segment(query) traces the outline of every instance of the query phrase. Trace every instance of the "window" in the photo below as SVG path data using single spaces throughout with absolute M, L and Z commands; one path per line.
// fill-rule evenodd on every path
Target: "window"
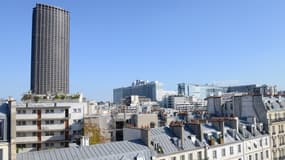
M 64 122 L 64 120 L 60 120 L 60 124 L 63 124 Z
M 33 137 L 34 136 L 37 136 L 37 133 L 36 132 L 32 132 Z
M 36 121 L 32 121 L 32 124 L 35 125 L 36 125 Z
M 181 155 L 180 158 L 180 160 L 185 160 L 185 156 L 183 155 Z
M 202 160 L 202 153 L 203 152 L 199 151 L 197 156 L 198 160 Z
M 62 131 L 61 130 L 60 135 L 64 135 L 64 131 Z
M 272 139 L 273 147 L 276 147 L 276 140 L 274 139 Z
M 73 109 L 73 113 L 74 111 L 76 114 L 77 110 L 78 109 Z
M 26 110 L 23 110 L 19 109 L 18 111 L 17 109 L 17 114 L 26 114 Z
M 222 150 L 222 156 L 226 156 L 226 151 L 224 147 Z
M 17 132 L 16 135 L 18 137 L 26 137 L 26 133 L 22 132 Z
M 21 126 L 26 125 L 26 121 L 18 121 L 17 120 L 16 125 Z
M 176 160 L 176 157 L 171 157 L 171 160 Z
M 252 160 L 252 156 L 250 155 L 249 154 L 248 160 Z
M 241 145 L 239 143 L 238 147 L 238 151 L 240 154 L 241 150 Z
M 260 153 L 261 160 L 263 160 L 263 152 Z
M 32 144 L 32 147 L 35 148 L 37 147 L 37 144 L 33 143 L 35 144 Z
M 268 140 L 269 139 L 265 138 L 265 143 L 266 147 L 268 144 Z
M 255 153 L 255 160 L 258 160 L 258 153 Z
M 216 159 L 217 157 L 217 151 L 215 149 L 213 152 L 213 159 Z
M 194 154 L 190 153 L 188 155 L 188 160 L 193 160 L 193 155 Z
M 233 155 L 234 154 L 234 150 L 232 146 L 230 148 L 230 155 Z
M 81 113 L 81 109 L 79 107 L 78 112 Z
M 36 114 L 36 110 L 32 110 L 32 114 Z
M 54 124 L 54 120 L 46 120 L 45 123 L 48 124 Z
M 45 110 L 45 113 L 54 113 L 54 110 L 52 109 L 49 109 Z
M 269 151 L 267 149 L 266 154 L 266 158 L 269 158 Z
M 48 131 L 50 132 L 46 132 L 45 135 L 48 136 L 54 136 L 54 132 L 52 131 Z

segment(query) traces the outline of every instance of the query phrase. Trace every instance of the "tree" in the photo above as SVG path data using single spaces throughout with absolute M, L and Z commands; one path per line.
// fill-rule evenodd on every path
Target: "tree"
M 84 127 L 83 130 L 84 136 L 88 136 L 89 137 L 89 141 L 90 145 L 95 144 L 102 143 L 104 141 L 104 137 L 101 135 L 100 130 L 100 129 L 96 123 L 93 123 L 87 120 L 88 121 L 84 123 Z

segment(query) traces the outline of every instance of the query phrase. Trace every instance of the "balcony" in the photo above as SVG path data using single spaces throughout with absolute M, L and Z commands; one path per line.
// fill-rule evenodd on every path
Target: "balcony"
M 278 118 L 274 119 L 270 119 L 270 123 L 283 122 L 285 121 L 285 118 Z
M 63 135 L 56 135 L 54 136 L 42 136 L 42 141 L 60 141 L 65 140 L 65 136 Z
M 65 113 L 51 113 L 47 114 L 43 114 L 41 115 L 42 117 L 40 118 L 45 119 L 65 119 L 66 117 L 65 118 Z
M 21 126 L 16 126 L 16 132 L 20 132 L 21 130 L 21 132 L 28 131 L 37 131 L 38 130 L 37 125 L 25 125 Z
M 42 130 L 42 131 L 46 131 L 59 130 L 65 130 L 65 125 L 63 124 L 51 124 L 47 125 L 43 125 L 41 126 Z
M 30 143 L 28 142 L 33 143 L 38 142 L 38 138 L 35 136 L 31 136 L 33 137 L 16 137 L 16 143 L 25 143 L 23 144 L 28 143 Z
M 16 114 L 16 120 L 33 120 L 37 119 L 37 114 Z

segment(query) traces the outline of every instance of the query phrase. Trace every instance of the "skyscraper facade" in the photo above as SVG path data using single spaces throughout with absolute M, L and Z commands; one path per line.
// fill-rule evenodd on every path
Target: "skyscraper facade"
M 60 8 L 48 5 L 42 4 L 37 4 L 33 11 L 32 37 L 31 58 L 31 89 L 32 93 L 37 94 L 44 94 L 48 93 L 52 94 L 59 93 L 69 93 L 69 43 L 70 21 L 69 12 Z

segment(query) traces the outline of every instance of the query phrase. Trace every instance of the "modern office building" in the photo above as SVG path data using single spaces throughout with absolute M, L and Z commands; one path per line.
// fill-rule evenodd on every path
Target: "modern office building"
M 227 93 L 231 93 L 235 92 L 236 93 L 240 92 L 245 93 L 258 95 L 262 95 L 266 96 L 271 95 L 273 96 L 278 94 L 277 87 L 276 85 L 259 85 L 253 84 L 251 85 L 245 85 L 233 86 L 225 87 Z
M 48 5 L 42 4 L 37 4 L 33 11 L 32 35 L 31 60 L 31 89 L 32 93 L 39 94 L 44 94 L 48 93 L 52 94 L 59 93 L 69 93 L 69 31 L 70 23 L 69 12 L 63 9 L 56 7 Z
M 208 97 L 209 96 L 218 95 L 226 91 L 225 90 L 225 89 L 226 88 L 213 85 L 207 85 L 209 84 L 204 85 L 194 84 L 188 83 L 190 84 L 184 83 L 179 83 L 178 86 L 178 95 L 189 96 L 193 96 L 199 99 L 204 99 Z
M 163 90 L 161 89 L 161 85 L 160 83 L 156 81 L 148 82 L 149 81 L 136 80 L 136 81 L 132 83 L 132 86 L 119 88 L 113 90 L 113 99 L 114 103 L 119 104 L 121 103 L 123 99 L 127 97 L 132 95 L 145 96 L 146 98 L 150 98 L 153 101 L 161 101 L 162 99 Z

